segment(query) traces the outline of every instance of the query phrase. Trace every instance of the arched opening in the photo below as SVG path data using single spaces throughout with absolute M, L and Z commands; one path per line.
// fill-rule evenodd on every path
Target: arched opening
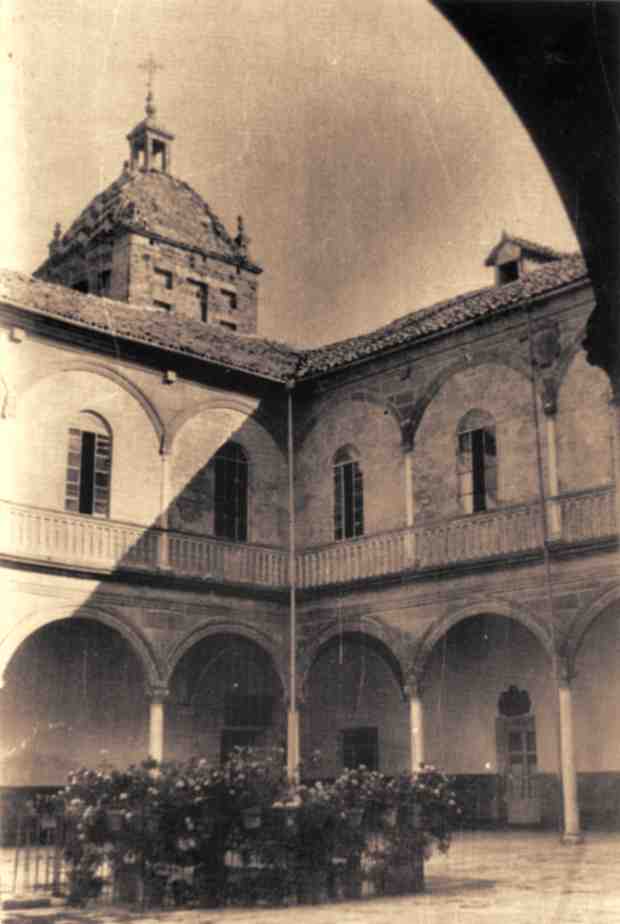
M 457 621 L 435 644 L 426 665 L 423 696 L 426 733 L 426 759 L 456 777 L 471 822 L 507 822 L 511 824 L 554 823 L 557 819 L 559 793 L 556 720 L 556 688 L 550 659 L 539 639 L 524 625 L 515 619 L 483 612 Z
M 236 745 L 261 748 L 285 745 L 285 715 L 282 687 L 270 655 L 254 641 L 232 634 L 222 634 L 201 639 L 182 656 L 173 673 L 170 701 L 167 711 L 169 732 L 166 743 L 166 757 L 179 760 L 201 755 L 214 762 L 223 760 Z
M 396 659 L 381 642 L 361 632 L 344 632 L 332 638 L 320 649 L 308 673 L 306 702 L 302 717 L 302 741 L 301 745 L 304 774 L 334 777 L 344 768 L 362 764 L 386 773 L 394 773 L 407 769 L 409 764 L 409 741 L 408 710 L 402 696 L 402 683 Z M 320 758 L 314 767 L 311 757 L 316 752 L 320 752 Z
M 139 659 L 119 632 L 95 620 L 76 617 L 56 621 L 37 630 L 20 645 L 5 671 L 5 684 L 0 693 L 0 726 L 2 730 L 2 749 L 0 753 L 0 779 L 4 785 L 61 785 L 70 770 L 78 766 L 124 766 L 143 758 L 147 752 L 148 714 L 144 672 Z
M 575 754 L 579 781 L 580 810 L 583 827 L 601 827 L 617 829 L 620 825 L 620 721 L 617 705 L 620 698 L 620 604 L 616 601 L 603 610 L 590 624 L 582 639 L 576 658 L 576 675 L 572 682 L 574 713 L 575 740 L 580 742 Z

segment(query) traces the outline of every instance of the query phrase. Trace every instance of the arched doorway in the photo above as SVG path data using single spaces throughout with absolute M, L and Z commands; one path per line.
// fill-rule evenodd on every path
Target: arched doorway
M 45 785 L 62 784 L 70 770 L 80 766 L 124 766 L 143 758 L 147 753 L 148 709 L 143 668 L 138 656 L 119 632 L 95 620 L 75 617 L 53 622 L 37 630 L 20 645 L 5 671 L 5 684 L 0 693 L 0 726 L 2 730 L 0 777 L 4 785 Z
M 424 691 L 427 760 L 456 776 L 471 822 L 505 822 L 512 824 L 552 823 L 558 815 L 558 755 L 555 682 L 550 659 L 539 639 L 519 621 L 503 616 L 482 613 L 459 620 L 436 642 L 426 665 Z
M 402 684 L 398 664 L 385 645 L 364 633 L 350 632 L 334 636 L 321 647 L 309 670 L 306 686 L 306 701 L 303 709 L 301 725 L 304 773 L 329 777 L 337 775 L 343 768 L 363 765 L 389 774 L 408 769 L 410 758 L 408 708 L 402 697 Z M 314 752 L 320 752 L 320 760 L 313 768 L 311 759 Z
M 285 744 L 285 708 L 282 687 L 270 655 L 256 642 L 238 635 L 224 633 L 206 637 L 197 642 L 182 656 L 173 673 L 167 723 L 166 757 L 181 760 L 197 756 L 205 757 L 214 762 L 224 759 L 234 746 L 271 747 Z

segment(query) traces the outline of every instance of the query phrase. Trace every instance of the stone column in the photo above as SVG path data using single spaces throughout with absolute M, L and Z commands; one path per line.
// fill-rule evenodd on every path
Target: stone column
M 406 563 L 411 567 L 415 566 L 416 551 L 415 534 L 413 528 L 415 520 L 415 500 L 413 466 L 414 430 L 412 422 L 408 420 L 401 428 L 401 444 L 404 460 L 404 490 L 405 516 L 407 532 L 405 538 L 405 551 Z
M 546 426 L 548 485 L 548 494 L 550 498 L 547 502 L 547 525 L 549 539 L 561 538 L 561 509 L 556 498 L 559 492 L 559 484 L 557 454 L 556 416 L 556 406 L 554 401 L 552 408 L 546 403 L 544 407 Z
M 160 530 L 159 537 L 159 556 L 158 567 L 164 569 L 170 569 L 169 538 L 168 534 L 169 524 L 169 462 L 170 456 L 167 449 L 162 449 L 160 454 L 161 462 L 160 485 L 160 514 L 158 520 L 158 525 Z
M 300 750 L 300 713 L 298 708 L 291 709 L 289 701 L 287 711 L 287 773 L 289 781 L 294 782 L 299 782 Z
M 163 687 L 152 689 L 150 697 L 149 732 L 149 756 L 160 762 L 164 759 L 165 711 L 165 704 L 168 694 L 168 689 Z
M 424 709 L 422 699 L 422 686 L 419 678 L 411 678 L 404 690 L 409 702 L 410 736 L 410 768 L 412 773 L 418 772 L 420 764 L 426 763 L 426 756 L 424 726 Z
M 562 841 L 566 844 L 580 843 L 583 839 L 581 834 L 577 788 L 577 778 L 574 749 L 572 694 L 570 683 L 573 677 L 572 667 L 567 658 L 560 658 L 558 668 L 559 706 L 560 728 L 560 748 L 563 814 L 564 821 Z

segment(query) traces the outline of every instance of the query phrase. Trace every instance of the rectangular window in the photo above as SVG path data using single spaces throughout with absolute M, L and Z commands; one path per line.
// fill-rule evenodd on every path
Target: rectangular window
M 370 770 L 379 770 L 378 729 L 375 727 L 360 727 L 362 728 L 346 729 L 342 731 L 342 747 L 343 767 L 350 769 L 356 769 L 362 764 Z
M 237 297 L 236 292 L 229 290 L 221 289 L 220 292 L 225 305 L 229 310 L 236 310 L 238 306 L 237 303 Z
M 172 272 L 155 266 L 154 270 L 155 274 L 159 279 L 164 288 L 168 290 L 172 290 L 173 286 L 173 276 Z
M 216 537 L 220 538 L 243 542 L 247 541 L 247 504 L 248 478 L 247 463 L 241 458 L 227 457 L 224 450 L 219 452 L 215 459 L 215 520 L 214 524 Z
M 334 465 L 335 525 L 335 539 L 339 540 L 357 537 L 363 535 L 364 526 L 363 509 L 363 473 L 357 461 Z
M 497 490 L 496 483 L 496 443 L 494 433 L 487 429 L 477 429 L 458 434 L 458 465 L 459 493 L 464 513 L 481 512 L 495 507 Z
M 251 694 L 232 692 L 226 696 L 224 725 L 232 727 L 266 727 L 272 725 L 273 697 L 268 695 Z
M 93 514 L 104 517 L 109 515 L 111 464 L 111 439 L 107 436 L 73 428 L 69 429 L 69 442 L 66 483 L 65 510 L 85 514 Z
M 193 288 L 196 300 L 197 308 L 197 317 L 203 322 L 208 322 L 208 311 L 209 289 L 208 284 L 205 283 L 198 280 L 190 279 L 188 281 Z
M 97 278 L 97 290 L 99 295 L 106 296 L 110 293 L 111 277 L 111 271 L 109 268 L 98 273 Z

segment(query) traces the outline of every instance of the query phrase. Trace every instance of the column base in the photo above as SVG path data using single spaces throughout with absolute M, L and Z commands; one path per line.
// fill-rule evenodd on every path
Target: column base
M 585 839 L 583 833 L 563 833 L 561 837 L 561 841 L 562 845 L 567 846 L 574 846 L 579 845 L 584 843 Z

